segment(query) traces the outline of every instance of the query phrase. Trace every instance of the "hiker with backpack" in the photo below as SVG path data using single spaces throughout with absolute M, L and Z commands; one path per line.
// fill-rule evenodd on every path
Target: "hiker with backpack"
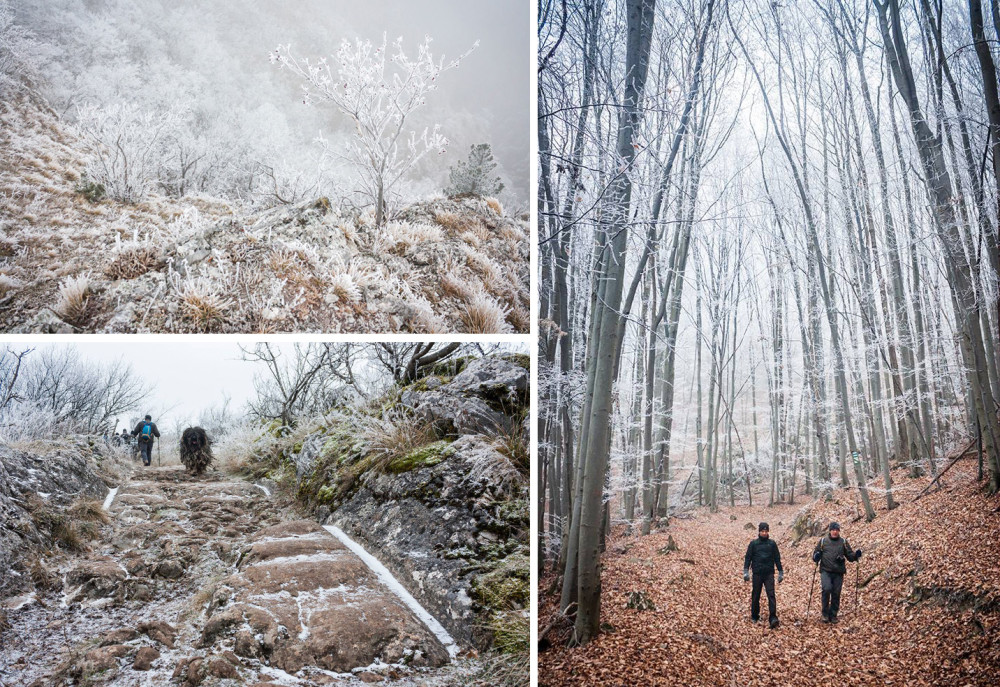
M 150 466 L 151 462 L 151 454 L 154 438 L 159 438 L 160 434 L 155 423 L 152 422 L 151 416 L 147 414 L 142 422 L 138 423 L 132 432 L 132 436 L 138 438 L 138 443 L 144 466 Z
M 760 618 L 760 599 L 762 587 L 766 590 L 769 609 L 769 626 L 773 629 L 779 625 L 776 609 L 776 601 L 774 589 L 774 569 L 778 569 L 778 583 L 783 581 L 783 569 L 777 544 L 769 538 L 769 524 L 761 521 L 758 528 L 758 537 L 750 542 L 745 555 L 743 575 L 745 581 L 750 581 L 751 568 L 753 575 L 751 606 L 751 619 L 755 624 Z
M 845 561 L 857 562 L 861 557 L 862 549 L 852 549 L 846 539 L 840 536 L 840 524 L 832 521 L 829 526 L 829 534 L 820 539 L 813 552 L 813 561 L 818 564 L 821 576 L 822 604 L 822 623 L 837 623 L 843 579 L 846 569 Z

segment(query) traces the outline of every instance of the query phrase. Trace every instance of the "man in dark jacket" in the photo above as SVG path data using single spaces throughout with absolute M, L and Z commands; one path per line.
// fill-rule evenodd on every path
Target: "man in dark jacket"
M 144 467 L 151 465 L 151 454 L 154 438 L 159 438 L 160 434 L 156 425 L 151 419 L 151 416 L 147 414 L 142 422 L 138 423 L 135 428 L 131 433 L 133 437 L 138 437 L 138 444 L 141 454 Z
M 862 555 L 861 549 L 852 549 L 846 539 L 840 536 L 840 525 L 836 522 L 831 522 L 828 535 L 820 539 L 813 553 L 813 561 L 819 564 L 821 576 L 822 602 L 822 623 L 837 623 L 843 579 L 846 569 L 845 561 L 856 562 Z
M 774 569 L 778 569 L 778 582 L 783 581 L 783 569 L 777 544 L 769 538 L 769 525 L 765 522 L 761 522 L 758 529 L 758 537 L 750 542 L 744 559 L 744 581 L 749 581 L 751 568 L 753 573 L 751 608 L 751 620 L 755 623 L 759 621 L 760 613 L 760 599 L 762 586 L 766 590 L 769 608 L 769 624 L 772 629 L 778 627 L 779 623 L 776 611 L 776 601 L 774 589 Z

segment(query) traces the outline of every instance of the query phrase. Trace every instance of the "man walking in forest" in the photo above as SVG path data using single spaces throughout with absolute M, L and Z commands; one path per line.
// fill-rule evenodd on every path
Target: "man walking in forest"
M 774 569 L 778 569 L 778 583 L 783 581 L 783 569 L 777 544 L 769 538 L 769 524 L 761 521 L 758 530 L 758 537 L 750 542 L 744 560 L 744 581 L 751 581 L 750 573 L 752 568 L 751 620 L 756 623 L 760 618 L 760 599 L 762 586 L 766 590 L 769 609 L 769 624 L 772 629 L 779 625 L 776 609 L 776 601 L 774 587 Z
M 144 467 L 151 465 L 151 454 L 154 438 L 159 438 L 160 434 L 155 423 L 152 422 L 151 416 L 147 414 L 142 422 L 138 423 L 132 433 L 132 437 L 138 437 L 138 443 Z
M 837 623 L 843 579 L 846 569 L 845 561 L 857 562 L 863 553 L 860 548 L 853 550 L 845 538 L 840 537 L 840 525 L 836 522 L 831 522 L 828 535 L 821 538 L 817 544 L 813 554 L 813 561 L 819 565 L 821 576 L 822 604 L 822 623 Z

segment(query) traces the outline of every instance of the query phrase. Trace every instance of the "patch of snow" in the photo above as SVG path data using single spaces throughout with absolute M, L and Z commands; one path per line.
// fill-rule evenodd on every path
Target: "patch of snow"
M 118 493 L 119 487 L 116 487 L 111 489 L 105 499 L 102 507 L 105 511 L 109 510 L 109 509 L 113 502 L 115 497 Z
M 339 560 L 343 558 L 345 552 L 341 551 L 328 552 L 309 554 L 301 554 L 294 556 L 277 557 L 254 562 L 248 567 L 263 567 L 273 565 L 297 564 L 309 562 L 326 562 Z
M 16 611 L 24 607 L 33 603 L 37 600 L 34 592 L 19 596 L 9 598 L 3 601 L 3 607 L 10 611 Z
M 322 526 L 355 554 L 379 577 L 380 581 L 396 594 L 406 605 L 431 631 L 448 651 L 450 658 L 454 659 L 459 652 L 459 648 L 449 633 L 396 579 L 384 565 L 335 525 Z

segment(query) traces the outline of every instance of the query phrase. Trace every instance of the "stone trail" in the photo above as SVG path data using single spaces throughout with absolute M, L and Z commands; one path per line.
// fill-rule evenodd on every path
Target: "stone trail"
M 13 627 L 6 647 L 0 647 L 0 685 L 40 687 L 44 685 L 296 685 L 357 684 L 392 679 L 396 685 L 450 685 L 472 670 L 471 660 L 450 661 L 448 648 L 359 557 L 318 524 L 281 512 L 263 489 L 213 471 L 196 478 L 173 466 L 146 470 L 114 496 L 109 509 L 112 520 L 88 553 L 63 560 L 51 592 L 34 596 L 8 614 Z

